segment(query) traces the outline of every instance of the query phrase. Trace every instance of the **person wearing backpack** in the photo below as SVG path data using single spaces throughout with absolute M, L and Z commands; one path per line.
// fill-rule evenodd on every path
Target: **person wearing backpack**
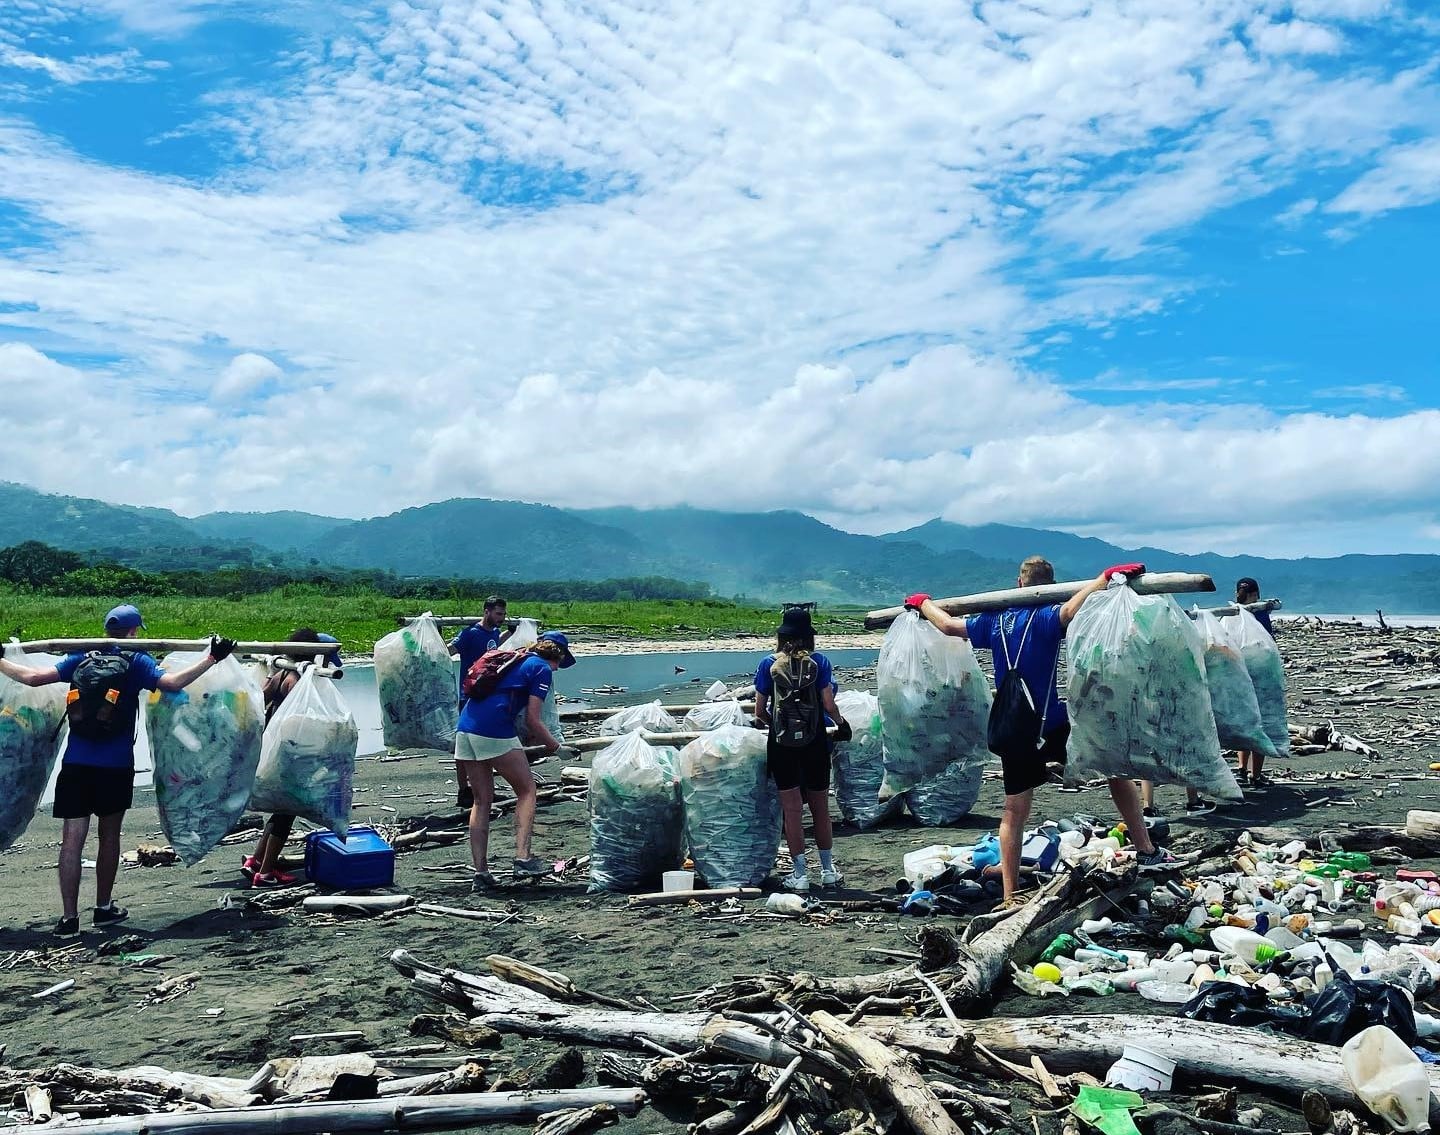
M 488 652 L 498 649 L 511 634 L 505 627 L 507 604 L 505 599 L 497 595 L 491 595 L 484 600 L 482 621 L 465 626 L 450 642 L 448 647 L 458 655 L 457 691 L 459 695 L 459 712 L 464 712 L 466 697 L 461 685 L 475 662 Z M 461 762 L 457 759 L 455 767 L 458 788 L 456 804 L 457 808 L 470 808 L 473 804 L 473 795 Z
M 543 860 L 530 854 L 536 803 L 535 783 L 524 748 L 516 735 L 515 716 L 523 707 L 531 734 L 539 738 L 549 754 L 561 747 L 540 719 L 542 705 L 551 688 L 553 671 L 575 664 L 565 634 L 546 631 L 535 644 L 522 651 L 493 650 L 480 657 L 464 676 L 466 700 L 458 722 L 455 756 L 465 773 L 474 796 L 468 826 L 473 868 L 472 890 L 477 894 L 494 889 L 498 884 L 488 867 L 488 840 L 495 774 L 499 773 L 516 794 L 514 878 L 539 878 L 547 872 Z
M 299 881 L 297 877 L 279 870 L 278 861 L 291 834 L 295 816 L 277 812 L 268 818 L 253 853 L 242 861 L 241 872 L 249 881 L 252 889 L 293 885 Z M 300 679 L 300 670 L 275 668 L 267 677 L 262 690 L 266 726 Z M 338 639 L 308 627 L 301 627 L 292 632 L 287 641 L 338 645 Z M 325 655 L 324 665 L 334 670 L 333 681 L 343 678 L 340 652 L 334 649 Z
M 757 721 L 767 730 L 767 764 L 780 798 L 785 839 L 794 867 L 780 885 L 790 892 L 807 893 L 810 886 L 805 849 L 802 805 L 809 805 L 821 870 L 821 886 L 836 887 L 844 880 L 833 859 L 833 830 L 829 809 L 831 746 L 826 726 L 833 721 L 837 727 L 837 740 L 849 740 L 850 726 L 840 715 L 835 700 L 837 685 L 829 659 L 815 651 L 815 636 L 808 608 L 790 607 L 782 615 L 775 652 L 761 660 L 755 675 Z
M 67 655 L 52 667 L 26 667 L 0 659 L 0 671 L 13 680 L 34 687 L 63 681 L 70 683 L 66 710 L 70 733 L 55 786 L 54 817 L 64 821 L 58 868 L 62 915 L 54 930 L 56 937 L 72 938 L 80 934 L 78 908 L 83 852 L 92 816 L 98 817 L 98 848 L 95 861 L 96 901 L 91 921 L 97 928 L 125 921 L 129 911 L 113 902 L 113 888 L 119 865 L 122 820 L 133 801 L 134 748 L 140 697 L 145 690 L 179 691 L 233 652 L 235 641 L 212 635 L 208 655 L 184 669 L 168 673 L 148 653 L 115 647 Z M 113 608 L 105 618 L 105 636 L 116 639 L 134 638 L 144 626 L 139 609 L 129 604 Z
M 1005 906 L 1018 905 L 1021 847 L 1035 788 L 1051 779 L 1051 766 L 1063 765 L 1070 726 L 1065 705 L 1059 700 L 1057 669 L 1060 647 L 1067 629 L 1087 598 L 1104 589 L 1113 574 L 1143 571 L 1142 565 L 1126 564 L 1106 569 L 1064 604 L 1014 608 L 962 617 L 949 616 L 923 592 L 905 598 L 905 608 L 916 610 L 942 633 L 970 640 L 972 646 L 992 651 L 997 692 L 992 708 L 987 741 L 1001 759 L 1005 798 L 999 833 L 1000 862 Z M 1134 781 L 1124 777 L 1109 780 L 1112 798 L 1135 844 L 1142 872 L 1172 870 L 1175 861 L 1165 849 L 1155 846 L 1144 824 L 1139 792 Z M 1032 556 L 1021 562 L 1016 587 L 1054 584 L 1054 567 L 1042 557 Z

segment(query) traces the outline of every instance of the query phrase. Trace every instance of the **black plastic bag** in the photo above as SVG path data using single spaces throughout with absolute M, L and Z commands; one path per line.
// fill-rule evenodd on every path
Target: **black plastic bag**
M 1383 1025 L 1389 1028 L 1409 1047 L 1414 1047 L 1418 1042 L 1413 1006 L 1405 991 L 1399 987 L 1374 981 L 1355 982 L 1344 970 L 1332 963 L 1335 973 L 1328 985 L 1306 1003 L 1309 1019 L 1302 1036 L 1326 1044 L 1340 1046 L 1365 1029 L 1374 1025 Z
M 1207 982 L 1180 1010 L 1181 1015 L 1190 1019 L 1250 1027 L 1270 1026 L 1291 1033 L 1300 1034 L 1306 1026 L 1309 1014 L 1303 1009 L 1278 1005 L 1268 999 L 1264 990 L 1257 987 L 1242 986 L 1226 981 Z

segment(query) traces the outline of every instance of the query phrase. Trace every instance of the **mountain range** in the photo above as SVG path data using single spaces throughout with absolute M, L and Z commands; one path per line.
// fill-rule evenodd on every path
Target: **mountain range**
M 719 594 L 769 602 L 808 598 L 827 604 L 885 605 L 916 589 L 949 595 L 1012 585 L 1019 560 L 1036 553 L 1053 561 L 1059 579 L 1087 578 L 1111 563 L 1140 560 L 1153 569 L 1210 573 L 1226 598 L 1239 575 L 1255 576 L 1266 594 L 1282 596 L 1288 611 L 1440 613 L 1440 556 L 1408 554 L 1291 559 L 1177 553 L 1155 548 L 1127 548 L 1063 532 L 995 524 L 968 526 L 938 520 L 881 537 L 845 533 L 800 512 L 737 513 L 685 508 L 572 510 L 511 501 L 454 499 L 358 521 L 293 511 L 219 512 L 191 518 L 169 511 L 43 493 L 25 486 L 0 482 L 0 548 L 30 539 L 155 571 L 183 553 L 189 566 L 248 562 L 381 569 L 401 575 L 499 580 L 600 579 L 655 575 L 704 582 Z

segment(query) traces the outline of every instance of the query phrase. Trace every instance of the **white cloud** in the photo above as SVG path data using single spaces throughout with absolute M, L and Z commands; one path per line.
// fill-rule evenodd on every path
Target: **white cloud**
M 807 507 L 861 526 L 945 509 L 972 518 L 1195 526 L 1228 513 L 1241 475 L 1258 470 L 1275 481 L 1259 501 L 1274 526 L 1313 489 L 1316 509 L 1364 483 L 1378 509 L 1406 506 L 1406 478 L 1331 476 L 1314 456 L 1372 419 L 1292 418 L 1180 406 L 1101 411 L 1018 363 L 1038 343 L 1062 344 L 1080 328 L 1123 336 L 1137 314 L 1160 322 L 1197 287 L 1183 272 L 1124 263 L 1234 205 L 1268 195 L 1318 170 L 1373 169 L 1324 209 L 1361 214 L 1422 193 L 1426 170 L 1394 139 L 1436 132 L 1435 74 L 1311 57 L 1379 9 L 1362 3 L 1201 0 L 1191 3 L 977 5 L 662 5 L 589 9 L 552 3 L 403 0 L 301 43 L 269 90 L 231 82 L 209 93 L 190 130 L 223 130 L 237 148 L 230 166 L 204 180 L 148 174 L 90 161 L 20 119 L 0 119 L 0 194 L 41 231 L 34 245 L 0 252 L 0 303 L 15 372 L 51 374 L 76 396 L 61 408 L 0 403 L 0 415 L 49 440 L 78 429 L 74 453 L 104 453 L 74 414 L 137 440 L 126 496 L 192 511 L 273 503 L 357 515 L 468 493 L 599 503 Z M 176 35 L 221 7 L 154 0 L 93 0 L 87 9 L 150 35 Z M 85 493 L 85 460 L 58 465 L 23 440 L 0 455 L 0 474 Z M 291 480 L 284 459 L 298 436 L 345 438 L 344 476 Z M 1110 377 L 1108 391 L 1208 394 L 1212 380 L 1197 358 L 1192 378 Z M 807 449 L 825 474 L 799 490 L 769 459 L 778 436 Z M 557 453 L 536 465 L 496 455 L 502 422 L 519 448 L 538 436 Z M 1372 425 L 1397 445 L 1430 419 L 1415 413 Z M 1313 224 L 1313 184 L 1281 221 Z M 114 357 L 108 366 L 65 367 L 54 358 Z M 1129 457 L 1142 464 L 1154 492 L 1137 492 Z M 233 412 L 263 387 L 264 415 Z M 206 476 L 218 450 L 227 475 Z
M 237 400 L 254 392 L 269 380 L 279 378 L 283 373 L 282 369 L 272 361 L 262 355 L 246 352 L 234 357 L 217 378 L 211 389 L 211 396 L 222 401 Z
M 112 80 L 142 72 L 146 69 L 138 52 L 128 51 L 78 57 L 66 60 L 39 54 L 0 43 L 0 66 L 44 73 L 55 82 L 65 85 Z
M 1433 137 L 1390 150 L 1377 167 L 1362 175 L 1326 206 L 1326 212 L 1339 213 L 1376 214 L 1391 210 L 1425 205 L 1440 199 L 1440 138 Z

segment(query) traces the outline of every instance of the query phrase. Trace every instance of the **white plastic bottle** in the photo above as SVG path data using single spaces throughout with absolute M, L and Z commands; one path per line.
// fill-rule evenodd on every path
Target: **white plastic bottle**
M 1211 931 L 1211 941 L 1221 953 L 1235 956 L 1252 965 L 1265 962 L 1284 956 L 1284 951 L 1262 935 L 1241 927 L 1222 926 Z
M 1377 1025 L 1366 1029 L 1350 1039 L 1342 1048 L 1342 1060 L 1346 1077 L 1355 1093 L 1369 1109 L 1397 1132 L 1416 1132 L 1429 1130 L 1430 1083 L 1424 1065 L 1396 1034 L 1385 1026 Z

